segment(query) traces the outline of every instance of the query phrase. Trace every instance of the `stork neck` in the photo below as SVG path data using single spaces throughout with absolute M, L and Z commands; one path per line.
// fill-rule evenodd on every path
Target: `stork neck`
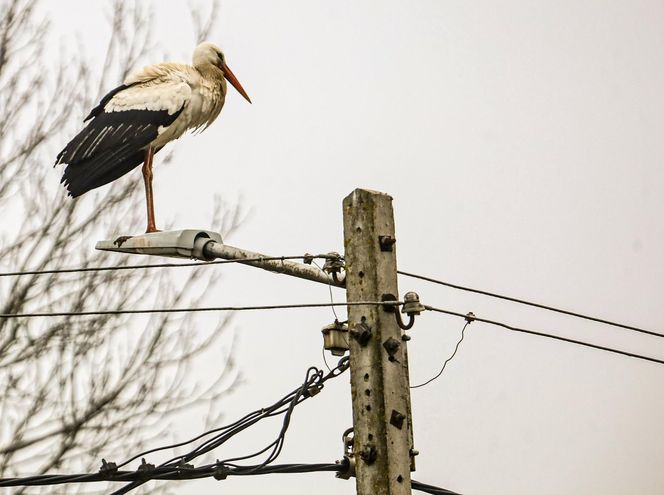
M 224 75 L 222 70 L 214 64 L 208 63 L 197 65 L 195 67 L 201 74 L 204 77 L 211 80 L 224 79 Z

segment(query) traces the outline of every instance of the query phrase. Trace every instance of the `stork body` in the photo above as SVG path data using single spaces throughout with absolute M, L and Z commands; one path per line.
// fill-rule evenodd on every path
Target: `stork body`
M 226 79 L 250 102 L 249 97 L 228 67 L 221 50 L 211 43 L 205 41 L 194 50 L 193 66 L 175 63 L 164 63 L 148 66 L 128 76 L 122 84 L 107 94 L 84 120 L 90 122 L 57 156 L 56 163 L 67 164 L 61 181 L 67 188 L 69 196 L 76 197 L 119 178 L 143 163 L 143 176 L 145 185 L 148 221 L 146 232 L 156 232 L 152 188 L 152 167 L 153 155 L 169 142 L 178 138 L 188 130 L 204 130 L 217 118 L 224 104 L 227 88 Z

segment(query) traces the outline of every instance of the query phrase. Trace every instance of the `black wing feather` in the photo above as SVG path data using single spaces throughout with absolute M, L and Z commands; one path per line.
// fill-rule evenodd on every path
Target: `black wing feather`
M 123 84 L 117 87 L 112 90 L 102 98 L 97 106 L 93 108 L 84 120 L 85 122 L 92 118 L 96 116 L 101 112 L 102 112 L 106 104 L 118 93 L 136 84 L 136 83 L 127 85 Z
M 170 116 L 166 110 L 153 111 L 147 110 L 104 111 L 104 107 L 115 95 L 129 86 L 121 86 L 116 88 L 103 98 L 98 106 L 93 109 L 87 119 L 92 118 L 86 127 L 57 155 L 56 164 L 61 163 L 67 164 L 61 181 L 67 188 L 70 196 L 77 197 L 92 189 L 102 186 L 120 177 L 139 165 L 143 160 L 145 148 L 157 137 L 159 126 L 167 127 L 178 117 L 184 107 Z

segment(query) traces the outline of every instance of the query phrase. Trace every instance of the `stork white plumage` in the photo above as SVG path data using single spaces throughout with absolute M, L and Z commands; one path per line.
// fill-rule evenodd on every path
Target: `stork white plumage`
M 90 123 L 57 155 L 56 164 L 67 164 L 61 181 L 67 188 L 68 194 L 74 198 L 117 179 L 142 163 L 147 205 L 147 232 L 156 232 L 152 185 L 152 171 L 153 155 L 169 142 L 178 138 L 188 130 L 205 129 L 217 118 L 224 104 L 228 80 L 247 101 L 251 101 L 239 82 L 227 65 L 222 51 L 211 42 L 204 42 L 194 50 L 192 66 L 176 63 L 164 63 L 148 66 L 129 75 L 121 85 L 107 94 L 85 119 Z

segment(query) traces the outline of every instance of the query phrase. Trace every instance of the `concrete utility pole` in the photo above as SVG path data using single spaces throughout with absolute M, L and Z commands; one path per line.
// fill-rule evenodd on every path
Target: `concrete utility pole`
M 399 495 L 411 493 L 412 428 L 406 342 L 393 312 L 400 309 L 376 306 L 350 306 L 349 310 L 350 350 L 350 364 L 353 411 L 353 450 L 355 461 L 357 495 Z M 398 300 L 394 222 L 391 197 L 383 193 L 356 188 L 343 202 L 344 235 L 347 301 L 380 300 Z

